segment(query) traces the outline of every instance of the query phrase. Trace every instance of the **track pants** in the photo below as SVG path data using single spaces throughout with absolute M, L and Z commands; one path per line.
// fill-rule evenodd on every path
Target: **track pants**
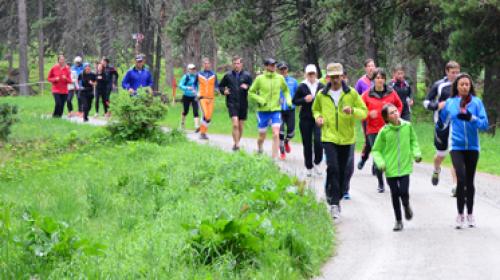
M 307 169 L 313 169 L 313 164 L 319 165 L 323 158 L 323 146 L 321 142 L 321 129 L 316 124 L 314 118 L 310 118 L 306 119 L 300 119 L 299 126 L 302 138 L 303 150 L 305 165 Z M 312 141 L 314 137 L 314 142 Z M 312 158 L 314 154 L 314 159 Z
M 202 134 L 206 134 L 208 130 L 208 127 L 211 121 L 212 116 L 214 107 L 214 99 L 212 98 L 203 98 L 201 99 L 200 100 L 200 105 L 203 115 L 202 123 L 201 124 L 200 129 L 200 133 Z
M 327 166 L 327 174 L 325 190 L 328 204 L 331 205 L 339 205 L 346 188 L 349 184 L 352 174 L 353 167 L 349 167 L 354 165 L 353 153 L 354 151 L 354 145 L 339 145 L 329 142 L 323 142 L 323 146 L 325 150 Z

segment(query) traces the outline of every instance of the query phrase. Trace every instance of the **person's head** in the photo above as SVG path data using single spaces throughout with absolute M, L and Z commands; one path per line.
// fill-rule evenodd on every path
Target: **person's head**
M 403 66 L 399 64 L 393 68 L 393 78 L 398 81 L 403 81 L 405 76 L 405 70 Z
M 385 122 L 386 123 L 390 123 L 395 125 L 399 124 L 399 120 L 400 116 L 397 107 L 390 103 L 389 104 L 385 104 L 382 109 L 381 114 Z
M 80 66 L 82 63 L 82 58 L 80 56 L 76 56 L 74 59 L 74 61 L 73 61 L 75 65 Z
M 234 57 L 233 55 L 232 62 L 233 70 L 236 72 L 241 72 L 243 68 L 242 58 L 236 55 Z
M 461 97 L 465 97 L 469 95 L 469 94 L 474 95 L 476 95 L 475 92 L 472 79 L 470 75 L 466 73 L 460 73 L 452 84 L 452 86 L 451 91 L 452 89 L 451 96 L 454 97 L 458 96 Z
M 385 70 L 382 68 L 376 68 L 373 73 L 373 77 L 374 85 L 376 89 L 380 89 L 384 87 L 386 82 L 386 78 L 387 78 Z
M 275 72 L 276 70 L 276 60 L 275 60 L 272 58 L 268 58 L 264 60 L 264 65 L 267 71 L 271 72 Z
M 452 83 L 453 83 L 460 72 L 460 66 L 458 62 L 454 61 L 449 61 L 446 65 L 445 70 L 448 80 Z
M 327 66 L 326 71 L 326 75 L 328 76 L 331 83 L 331 88 L 337 90 L 341 87 L 342 83 L 342 79 L 343 73 L 344 73 L 342 64 L 338 63 L 329 63 Z
M 368 77 L 368 78 L 372 79 L 373 72 L 376 68 L 376 66 L 374 60 L 371 58 L 369 58 L 364 61 L 364 66 L 365 72 Z
M 347 85 L 349 82 L 349 80 L 348 75 L 346 70 L 344 69 L 342 77 L 342 79 Z
M 91 72 L 91 67 L 90 63 L 85 63 L 83 64 L 84 70 L 84 72 L 87 74 Z
M 310 64 L 305 67 L 305 76 L 306 80 L 310 82 L 310 83 L 314 83 L 317 79 L 317 70 L 315 65 L 314 64 Z
M 135 64 L 136 68 L 141 69 L 144 67 L 145 61 L 144 55 L 140 54 L 138 55 L 136 55 L 135 60 Z
M 105 68 L 106 67 L 109 65 L 110 61 L 108 58 L 104 57 L 101 59 L 101 62 Z
M 211 63 L 209 58 L 206 57 L 202 59 L 203 69 L 203 70 L 207 71 L 211 70 Z
M 277 64 L 277 67 L 281 75 L 286 76 L 284 77 L 288 76 L 288 64 L 287 66 L 286 62 L 282 62 Z
M 192 64 L 189 64 L 187 65 L 187 69 L 188 73 L 193 74 L 197 73 L 196 72 L 196 67 L 195 65 L 191 63 Z
M 104 67 L 105 67 L 103 63 L 101 62 L 99 63 L 98 63 L 96 68 L 98 72 L 102 72 L 104 71 Z
M 60 66 L 64 66 L 66 65 L 65 58 L 63 54 L 59 54 L 57 60 L 57 61 Z

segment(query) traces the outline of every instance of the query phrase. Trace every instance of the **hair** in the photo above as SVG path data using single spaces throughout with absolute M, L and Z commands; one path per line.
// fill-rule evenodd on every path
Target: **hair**
M 460 64 L 457 62 L 452 60 L 450 61 L 446 64 L 445 69 L 447 71 L 449 71 L 449 69 L 456 68 L 460 68 Z
M 393 68 L 392 70 L 393 72 L 394 73 L 398 71 L 405 71 L 405 69 L 403 65 L 401 64 L 396 64 Z
M 364 63 L 364 67 L 366 67 L 370 62 L 374 62 L 374 59 L 370 58 L 369 58 L 365 60 Z
M 103 57 L 102 60 L 106 62 L 108 65 L 110 62 L 109 58 L 105 57 Z
M 380 68 L 376 68 L 373 73 L 371 78 L 369 79 L 373 80 L 379 75 L 381 75 L 386 81 L 387 79 L 387 77 L 386 73 L 384 69 L 379 67 Z
M 451 97 L 454 97 L 459 96 L 458 93 L 457 84 L 458 86 L 458 81 L 463 78 L 468 78 L 471 85 L 471 87 L 469 93 L 469 94 L 474 96 L 476 95 L 473 83 L 473 81 L 470 75 L 466 73 L 460 73 L 452 84 L 451 89 Z
M 60 53 L 60 55 L 59 53 L 57 57 L 57 61 L 58 63 L 61 57 L 64 58 L 64 54 Z
M 234 63 L 236 61 L 240 60 L 240 62 L 242 62 L 242 58 L 240 56 L 236 55 L 235 54 L 232 58 L 232 62 Z
M 383 107 L 381 113 L 383 119 L 385 123 L 388 123 L 389 121 L 388 117 L 389 115 L 389 111 L 392 107 L 397 108 L 394 104 L 390 103 L 383 105 Z
M 202 60 L 203 63 L 210 63 L 211 62 L 209 58 L 207 57 L 203 57 Z

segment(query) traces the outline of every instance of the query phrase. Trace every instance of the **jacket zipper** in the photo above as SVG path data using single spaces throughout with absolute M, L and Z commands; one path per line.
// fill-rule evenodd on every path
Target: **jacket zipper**
M 339 99 L 338 106 L 337 108 L 336 106 L 336 129 L 338 132 L 338 113 L 340 106 L 342 100 L 344 96 L 342 93 L 342 92 L 341 90 L 341 95 Z M 335 102 L 334 105 L 335 107 Z
M 401 167 L 400 160 L 400 129 L 398 129 L 397 132 L 397 149 L 398 165 L 398 176 L 399 176 L 401 172 L 400 167 Z
M 465 147 L 467 151 L 468 149 L 468 145 L 467 130 L 465 121 L 463 121 L 464 131 L 465 143 Z

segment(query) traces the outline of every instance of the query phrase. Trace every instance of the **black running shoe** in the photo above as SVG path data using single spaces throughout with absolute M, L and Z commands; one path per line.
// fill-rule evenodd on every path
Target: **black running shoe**
M 395 225 L 393 229 L 393 231 L 399 231 L 403 230 L 403 225 L 402 221 L 396 221 Z
M 405 218 L 407 220 L 411 220 L 413 217 L 413 212 L 410 206 L 408 205 L 409 206 L 404 206 Z

